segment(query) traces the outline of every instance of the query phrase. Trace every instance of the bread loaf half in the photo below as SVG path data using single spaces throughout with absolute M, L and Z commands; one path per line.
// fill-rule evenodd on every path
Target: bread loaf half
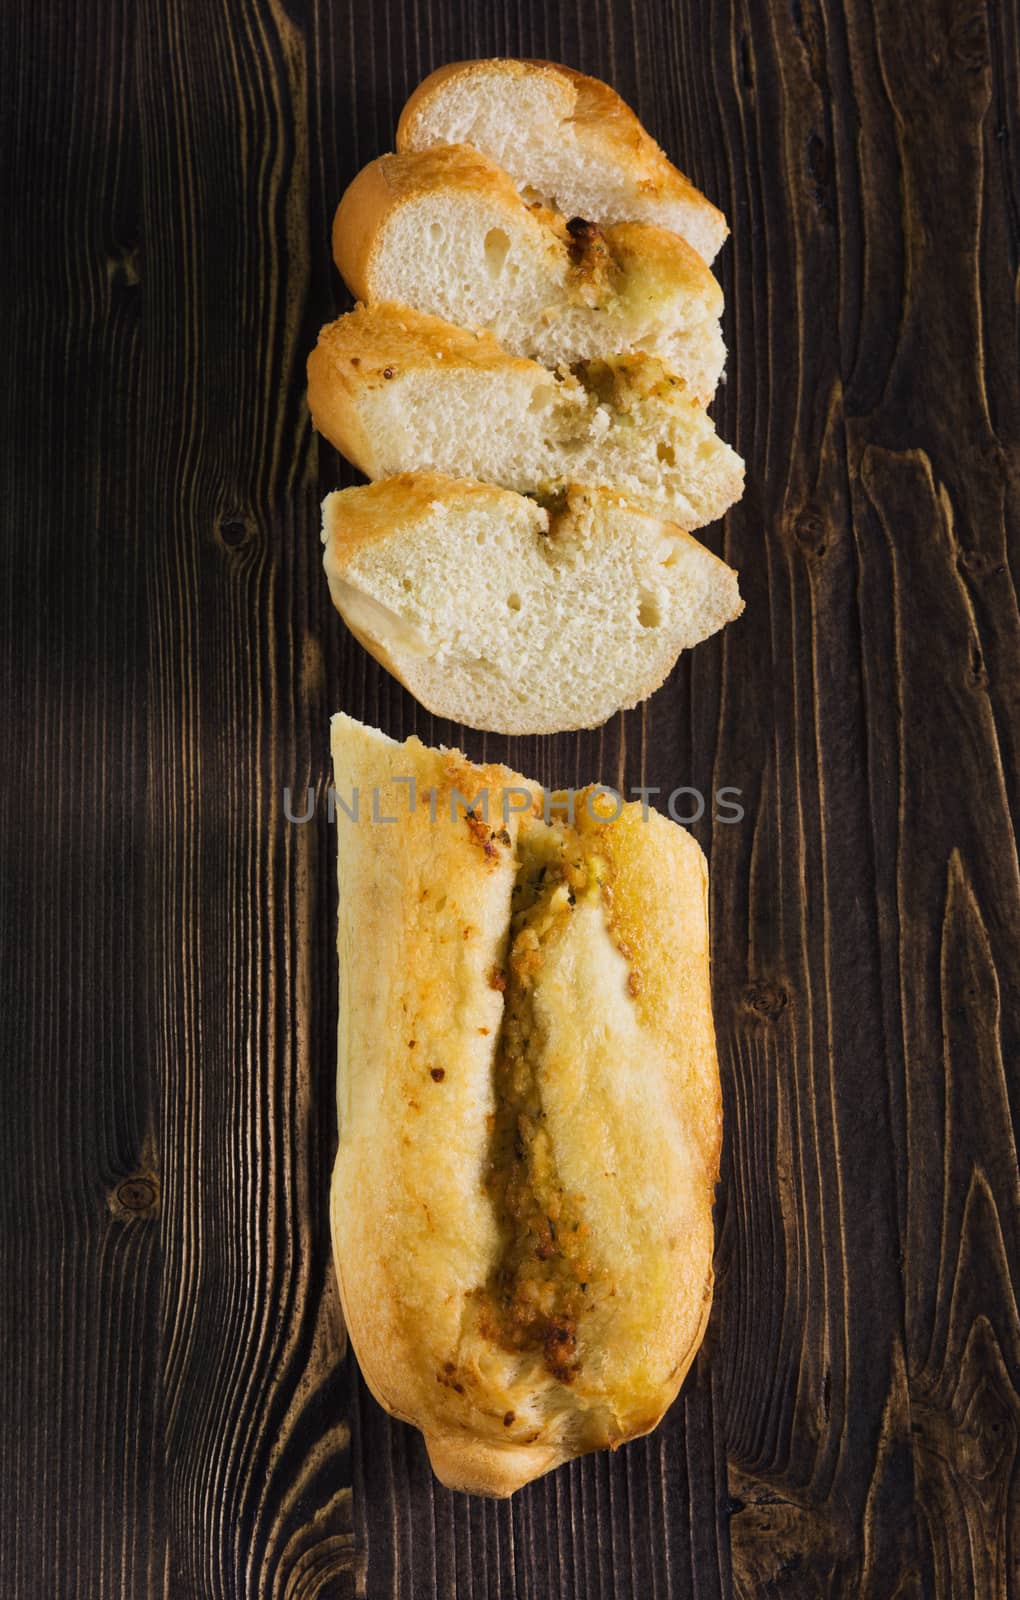
M 671 163 L 619 95 L 601 81 L 551 62 L 492 58 L 446 65 L 425 79 L 406 104 L 397 129 L 398 151 L 418 151 L 438 145 L 464 143 L 490 156 L 508 172 L 526 195 L 539 198 L 566 216 L 582 216 L 602 225 L 631 220 L 653 223 L 679 233 L 710 263 L 728 234 L 724 217 Z
M 640 354 L 577 365 L 572 374 L 556 375 L 532 360 L 507 355 L 491 335 L 476 335 L 405 308 L 385 304 L 355 311 L 324 328 L 308 363 L 309 403 L 317 428 L 361 470 L 374 479 L 407 471 L 432 470 L 494 483 L 525 493 L 552 493 L 572 482 L 605 487 L 627 496 L 634 505 L 693 530 L 721 516 L 743 493 L 743 462 L 717 435 L 711 419 L 658 357 Z
M 722 292 L 702 258 L 678 235 L 645 223 L 620 223 L 604 230 L 582 219 L 569 220 L 523 200 L 510 177 L 495 163 L 466 146 L 448 146 L 416 153 L 382 156 L 360 171 L 343 196 L 333 224 L 335 262 L 353 294 L 364 302 L 395 301 L 464 326 L 489 329 L 511 353 L 533 357 L 551 366 L 645 349 L 666 359 L 697 395 L 712 395 L 726 358 L 718 321 L 722 307 Z
M 436 1475 L 450 1487 L 500 1497 L 574 1456 L 649 1432 L 680 1388 L 704 1332 L 712 1290 L 712 1205 L 720 1148 L 720 1099 L 710 1002 L 706 866 L 695 840 L 656 812 L 588 790 L 575 796 L 573 819 L 552 808 L 544 820 L 542 790 L 506 767 L 474 766 L 456 751 L 429 749 L 413 738 L 400 745 L 341 714 L 332 724 L 339 864 L 338 1148 L 330 1204 L 334 1257 L 350 1339 L 368 1385 L 384 1407 L 422 1430 Z
M 539 733 L 599 725 L 620 708 L 634 706 L 662 683 L 681 652 L 709 636 L 742 611 L 736 573 L 682 530 L 635 510 L 616 495 L 572 487 L 551 510 L 531 499 L 485 485 L 433 474 L 410 474 L 331 494 L 323 505 L 324 563 L 334 603 L 359 641 L 433 713 L 470 726 L 507 733 Z

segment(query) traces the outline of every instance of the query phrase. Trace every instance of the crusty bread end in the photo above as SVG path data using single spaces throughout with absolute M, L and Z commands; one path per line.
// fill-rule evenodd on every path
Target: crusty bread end
M 466 143 L 489 155 L 509 173 L 524 193 L 538 196 L 568 217 L 578 215 L 603 225 L 627 220 L 652 222 L 682 234 L 710 264 L 729 232 L 723 214 L 671 163 L 616 91 L 599 80 L 552 62 L 500 58 L 447 64 L 426 78 L 407 101 L 398 124 L 397 150 L 414 151 L 450 143 Z

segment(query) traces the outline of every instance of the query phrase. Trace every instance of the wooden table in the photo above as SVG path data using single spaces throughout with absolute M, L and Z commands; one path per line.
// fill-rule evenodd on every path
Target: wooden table
M 310 1600 L 314 1597 L 939 1597 L 1003 1596 L 1020 1581 L 1020 1334 L 1017 1320 L 1020 899 L 1012 813 L 1020 780 L 1020 626 L 1006 530 L 1016 531 L 1020 402 L 1015 284 L 1020 243 L 1017 15 L 1005 0 L 643 0 L 567 5 L 380 0 L 9 0 L 0 10 L 3 285 L 3 856 L 0 1594 L 4 1600 Z M 707 1343 L 672 1415 L 650 1440 L 574 1465 L 499 1505 L 437 1489 L 417 1435 L 381 1414 L 346 1355 L 327 1236 L 335 1034 L 333 836 L 325 815 L 328 714 L 341 705 L 399 737 L 412 730 L 553 781 L 739 787 L 745 819 L 695 826 L 712 862 L 714 989 L 726 1112 L 715 1308 Z M 320 570 L 318 502 L 341 468 L 311 432 L 303 365 L 319 325 L 343 303 L 327 245 L 332 209 L 357 167 L 389 146 L 402 99 L 436 63 L 495 52 L 558 58 L 610 79 L 732 222 L 720 261 L 731 362 L 715 414 L 749 464 L 746 499 L 706 540 L 741 570 L 745 617 L 683 662 L 652 702 L 593 734 L 508 741 L 435 722 L 363 655 L 332 612 Z M 316 795 L 313 821 L 288 823 L 283 788 Z

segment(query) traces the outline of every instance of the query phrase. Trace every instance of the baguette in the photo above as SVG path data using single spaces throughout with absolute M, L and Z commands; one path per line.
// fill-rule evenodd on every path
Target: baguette
M 726 357 L 719 326 L 723 294 L 702 258 L 676 234 L 644 223 L 619 223 L 606 230 L 526 204 L 509 176 L 492 161 L 463 145 L 382 157 L 370 163 L 354 179 L 341 200 L 333 225 L 333 257 L 352 294 L 366 302 L 395 301 L 460 325 L 490 330 L 511 353 L 532 357 L 552 366 L 644 349 L 665 359 L 699 393 L 713 394 Z
M 706 866 L 694 838 L 658 814 L 631 803 L 611 822 L 607 797 L 577 795 L 573 826 L 552 810 L 546 826 L 541 789 L 505 767 L 474 767 L 458 752 L 427 749 L 414 737 L 401 745 L 341 714 L 331 724 L 339 841 L 339 1144 L 329 1200 L 334 1258 L 349 1335 L 367 1384 L 384 1408 L 422 1430 L 436 1476 L 452 1488 L 501 1497 L 572 1457 L 650 1432 L 673 1400 L 703 1336 L 712 1292 L 713 1190 L 718 1173 L 721 1110 L 710 1002 Z
M 308 363 L 308 400 L 317 428 L 365 474 L 376 479 L 408 471 L 430 470 L 487 481 L 525 493 L 553 493 L 573 481 L 619 491 L 639 507 L 693 530 L 721 516 L 743 493 L 743 462 L 717 435 L 712 420 L 656 357 L 640 354 L 578 365 L 572 374 L 557 376 L 535 362 L 508 355 L 490 334 L 476 335 L 403 307 L 384 305 L 360 308 L 324 328 Z
M 723 215 L 670 162 L 620 96 L 603 82 L 551 62 L 493 59 L 448 64 L 426 78 L 409 99 L 398 123 L 397 151 L 419 151 L 440 144 L 468 143 L 499 163 L 526 194 L 536 195 L 566 216 L 584 216 L 601 225 L 633 220 L 657 224 L 681 234 L 710 264 L 729 232 Z
M 406 475 L 330 494 L 323 506 L 324 563 L 334 603 L 361 644 L 434 714 L 479 728 L 512 734 L 539 733 L 599 725 L 618 709 L 636 705 L 663 682 L 681 653 L 718 630 L 743 610 L 735 573 L 684 531 L 634 510 L 616 495 L 571 487 L 551 512 L 530 499 L 486 485 L 429 474 Z

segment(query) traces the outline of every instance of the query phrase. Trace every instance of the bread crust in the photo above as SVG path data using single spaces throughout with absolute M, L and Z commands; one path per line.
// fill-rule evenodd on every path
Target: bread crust
M 713 1235 L 711 1210 L 720 1150 L 721 1105 L 710 1008 L 706 867 L 696 842 L 673 823 L 631 804 L 613 822 L 580 799 L 573 844 L 599 869 L 599 887 L 564 919 L 533 985 L 543 1035 L 542 1094 L 562 1181 L 581 1198 L 601 1295 L 577 1324 L 577 1370 L 558 1377 L 538 1350 L 504 1346 L 478 1305 L 505 1243 L 486 1180 L 504 993 L 498 982 L 520 853 L 541 830 L 542 790 L 509 768 L 472 766 L 459 752 L 427 749 L 414 738 L 400 745 L 342 715 L 333 719 L 332 746 L 338 806 L 340 1004 L 338 1078 L 339 1146 L 331 1190 L 331 1225 L 337 1274 L 350 1337 L 368 1385 L 386 1409 L 422 1429 L 436 1473 L 449 1486 L 501 1497 L 574 1455 L 639 1436 L 656 1425 L 680 1387 L 702 1336 L 711 1300 Z M 501 809 L 507 789 L 532 793 L 531 811 Z M 454 789 L 476 808 L 473 818 L 447 810 Z M 357 823 L 346 814 L 354 786 L 365 799 Z M 415 778 L 419 800 L 413 813 L 400 778 Z M 388 825 L 370 821 L 368 796 L 375 792 L 375 815 L 395 817 Z M 436 789 L 435 824 L 423 792 Z M 489 822 L 480 820 L 482 791 L 488 794 Z
M 560 122 L 572 124 L 575 137 L 596 170 L 610 168 L 649 206 L 664 200 L 687 210 L 702 256 L 710 263 L 730 232 L 724 216 L 668 158 L 620 95 L 604 82 L 564 66 L 539 59 L 493 58 L 446 64 L 427 77 L 410 96 L 399 119 L 396 138 L 397 151 L 419 149 L 420 129 L 450 84 L 493 74 L 511 81 L 526 77 L 541 78 L 557 108 Z

